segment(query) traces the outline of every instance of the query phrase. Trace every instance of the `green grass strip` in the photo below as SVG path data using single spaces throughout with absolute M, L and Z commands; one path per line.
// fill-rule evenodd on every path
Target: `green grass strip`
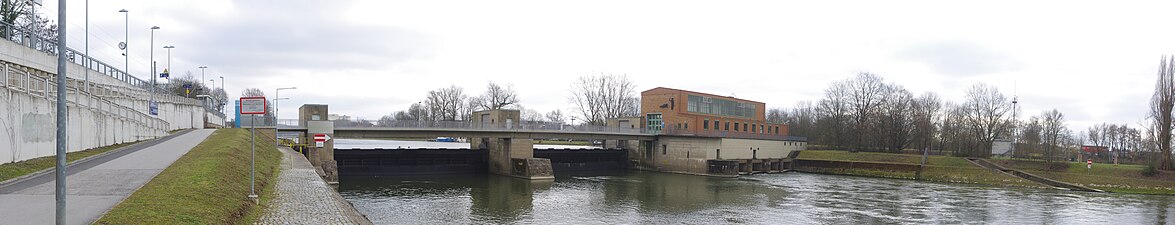
M 103 216 L 95 224 L 244 224 L 258 212 L 260 207 L 247 198 L 250 186 L 249 182 L 250 138 L 249 129 L 219 129 L 208 138 L 179 159 L 153 179 Z M 257 189 L 259 193 L 270 193 L 276 181 L 279 170 L 281 155 L 274 147 L 272 139 L 267 140 L 259 133 L 256 144 Z
M 55 167 L 56 163 L 56 156 L 45 156 L 18 162 L 0 164 L 0 181 L 5 181 Z M 71 162 L 99 154 L 131 145 L 139 142 L 129 142 L 75 152 L 67 153 L 67 162 Z

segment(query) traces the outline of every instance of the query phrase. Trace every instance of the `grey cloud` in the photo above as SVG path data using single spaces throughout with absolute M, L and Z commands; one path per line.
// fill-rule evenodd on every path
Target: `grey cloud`
M 425 35 L 407 29 L 358 24 L 343 20 L 343 7 L 334 3 L 324 4 L 320 2 L 294 1 L 284 1 L 279 4 L 245 1 L 236 3 L 239 14 L 230 19 L 208 20 L 213 22 L 191 24 L 193 33 L 183 35 L 181 42 L 186 42 L 190 45 L 203 47 L 184 51 L 185 55 L 204 64 L 215 65 L 220 69 L 238 72 L 249 72 L 262 73 L 286 69 L 332 70 L 377 69 L 429 56 L 432 44 Z
M 1019 69 L 1022 64 L 1005 54 L 987 49 L 977 44 L 958 41 L 946 41 L 944 42 L 935 42 L 921 43 L 910 46 L 898 52 L 897 57 L 920 62 L 925 64 L 935 72 L 945 75 L 960 76 L 970 76 L 993 73 L 1012 71 Z

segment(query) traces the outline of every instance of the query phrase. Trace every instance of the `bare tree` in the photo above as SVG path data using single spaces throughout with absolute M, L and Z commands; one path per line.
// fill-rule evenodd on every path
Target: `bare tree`
M 888 99 L 880 105 L 878 114 L 880 118 L 872 119 L 880 124 L 877 125 L 877 141 L 880 146 L 892 152 L 898 152 L 908 146 L 913 139 L 914 123 L 912 112 L 914 101 L 913 94 L 901 87 L 896 85 L 889 85 L 883 92 L 883 98 Z
M 827 145 L 838 147 L 846 147 L 849 143 L 848 133 L 850 121 L 849 117 L 848 94 L 848 86 L 842 82 L 837 82 L 830 85 L 824 92 L 824 98 L 818 102 L 816 128 L 821 131 L 815 133 L 818 142 Z
M 612 118 L 639 115 L 639 98 L 635 97 L 636 85 L 625 75 L 602 74 L 598 76 L 588 76 L 580 77 L 578 81 L 572 84 L 570 100 L 586 123 L 594 125 L 604 125 L 607 118 Z
M 522 121 L 531 122 L 545 122 L 543 118 L 543 114 L 542 114 L 537 111 L 533 109 L 527 108 L 525 108 L 520 110 L 520 118 Z
M 429 110 L 424 104 L 420 103 L 415 103 L 410 106 L 408 110 L 404 115 L 404 117 L 399 117 L 399 114 L 397 114 L 397 120 L 407 121 L 411 120 L 420 121 L 428 121 L 433 120 Z
M 395 118 L 394 114 L 392 115 L 385 115 L 381 117 L 380 118 L 380 119 L 376 121 L 376 126 L 383 127 L 389 127 L 393 126 L 395 122 Z
M 787 122 L 788 117 L 789 117 L 784 109 L 777 108 L 768 109 L 765 117 L 768 123 L 782 124 Z
M 209 90 L 205 84 L 194 77 L 191 71 L 187 71 L 184 75 L 180 76 L 172 77 L 165 88 L 173 94 L 190 98 L 197 98 L 198 95 L 205 95 L 209 94 Z
M 428 107 L 432 120 L 445 121 L 453 121 L 463 117 L 461 116 L 465 111 L 467 96 L 463 92 L 462 88 L 455 86 L 451 86 L 447 88 L 442 88 L 437 90 L 429 91 L 425 103 Z
M 867 124 L 870 118 L 886 100 L 884 94 L 889 87 L 884 82 L 882 78 L 876 75 L 868 73 L 860 73 L 855 78 L 843 81 L 847 92 L 847 104 L 854 129 L 853 135 L 854 139 L 853 147 L 849 150 L 857 150 L 865 145 L 866 136 L 869 134 Z
M 933 144 L 934 138 L 938 132 L 938 126 L 943 103 L 936 93 L 927 92 L 913 100 L 912 114 L 914 133 L 913 131 L 914 138 L 913 143 L 915 148 L 922 149 L 931 148 Z
M 479 100 L 481 108 L 493 110 L 494 109 L 501 109 L 511 105 L 515 105 L 519 102 L 517 98 L 517 94 L 514 90 L 512 85 L 508 85 L 503 87 L 493 82 L 489 82 L 486 92 L 476 99 Z
M 556 109 L 547 113 L 545 116 L 548 121 L 561 124 L 565 123 L 566 119 L 561 110 L 557 109 Z
M 1157 160 L 1159 169 L 1168 170 L 1175 169 L 1175 162 L 1172 161 L 1172 148 L 1171 143 L 1172 139 L 1173 111 L 1173 107 L 1175 107 L 1175 56 L 1168 60 L 1167 56 L 1163 56 L 1161 60 L 1155 90 L 1151 100 L 1151 106 L 1150 116 L 1152 120 L 1149 133 L 1152 135 L 1160 156 Z
M 980 83 L 972 86 L 966 91 L 966 101 L 960 105 L 963 114 L 964 124 L 974 134 L 976 139 L 972 146 L 968 150 L 968 156 L 979 157 L 987 157 L 991 154 L 983 154 L 984 150 L 990 150 L 993 141 L 1001 135 L 1004 135 L 1010 127 L 1009 113 L 1012 111 L 1007 97 L 1005 96 L 995 87 Z
M 1057 158 L 1058 151 L 1064 143 L 1065 134 L 1069 132 L 1066 127 L 1065 122 L 1064 115 L 1054 108 L 1053 110 L 1043 112 L 1040 116 L 1041 120 L 1041 132 L 1043 136 L 1045 155 L 1046 161 L 1051 161 Z

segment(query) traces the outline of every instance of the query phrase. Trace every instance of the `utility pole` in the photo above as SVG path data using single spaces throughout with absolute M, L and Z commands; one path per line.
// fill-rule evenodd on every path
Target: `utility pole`
M 55 193 L 55 220 L 56 224 L 61 225 L 66 224 L 66 166 L 66 154 L 68 114 L 66 101 L 67 89 L 67 47 L 66 29 L 58 29 L 57 38 L 57 69 L 56 80 L 57 84 L 56 103 L 56 138 Z M 66 0 L 58 0 L 58 28 L 63 28 L 67 27 L 66 18 Z

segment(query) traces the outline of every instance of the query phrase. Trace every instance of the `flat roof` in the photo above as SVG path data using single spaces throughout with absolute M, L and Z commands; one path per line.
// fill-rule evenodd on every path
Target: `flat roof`
M 738 98 L 737 97 L 723 96 L 712 94 L 693 91 L 679 89 L 663 87 L 658 87 L 644 91 L 640 92 L 643 94 L 647 92 L 660 89 L 676 91 L 684 92 L 694 94 L 701 95 L 705 95 L 709 97 L 715 97 L 722 98 L 731 99 L 749 102 L 765 104 L 766 103 L 757 101 Z

